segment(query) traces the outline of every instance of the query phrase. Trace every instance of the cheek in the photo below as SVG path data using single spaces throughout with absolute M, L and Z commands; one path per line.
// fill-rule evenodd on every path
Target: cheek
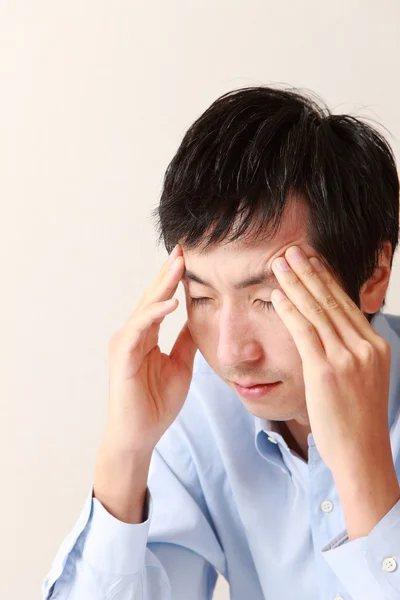
M 293 346 L 295 346 L 293 338 L 281 319 L 280 319 L 276 313 L 274 313 L 274 318 L 269 324 L 268 330 L 269 338 L 272 347 L 277 346 L 281 349 L 284 348 L 288 351 L 292 351 Z
M 294 374 L 302 371 L 302 361 L 296 345 L 292 336 L 281 321 L 270 333 L 269 343 L 264 346 L 265 350 L 269 357 L 279 364 L 283 371 L 293 371 Z
M 205 348 L 215 345 L 218 338 L 218 326 L 210 319 L 200 317 L 197 310 L 188 311 L 188 326 L 191 334 L 195 342 L 202 353 Z
M 293 338 L 289 331 L 277 314 L 274 313 L 270 316 L 266 317 L 257 323 L 257 339 L 263 348 L 263 353 L 268 364 L 273 364 L 284 372 L 292 369 L 297 371 L 301 359 Z

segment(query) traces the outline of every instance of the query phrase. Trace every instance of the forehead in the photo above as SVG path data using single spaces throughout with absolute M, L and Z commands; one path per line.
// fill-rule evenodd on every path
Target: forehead
M 240 284 L 254 277 L 258 277 L 262 272 L 273 275 L 265 282 L 266 286 L 277 282 L 271 270 L 272 261 L 279 256 L 283 256 L 288 248 L 293 245 L 300 246 L 308 257 L 315 255 L 315 251 L 309 243 L 307 238 L 308 208 L 304 203 L 299 202 L 286 208 L 279 228 L 274 236 L 263 240 L 250 238 L 229 243 L 222 242 L 203 249 L 187 249 L 183 246 L 186 268 L 190 275 L 196 275 L 201 279 L 210 282 L 214 277 L 214 283 L 221 283 L 240 289 Z

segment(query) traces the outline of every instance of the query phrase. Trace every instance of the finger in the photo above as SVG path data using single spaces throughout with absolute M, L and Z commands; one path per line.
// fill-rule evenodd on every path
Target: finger
M 166 271 L 173 262 L 177 256 L 181 254 L 181 247 L 178 243 L 173 249 L 163 267 L 164 271 L 165 269 Z
M 178 255 L 171 263 L 168 269 L 165 270 L 163 275 L 157 276 L 153 283 L 148 287 L 131 315 L 130 319 L 134 319 L 138 310 L 142 310 L 152 304 L 166 300 L 173 296 L 183 275 L 184 269 L 184 261 L 183 257 Z
M 180 332 L 170 353 L 170 358 L 175 360 L 178 364 L 183 363 L 190 370 L 192 370 L 196 352 L 198 348 L 192 336 L 187 322 L 186 322 Z
M 173 249 L 163 264 L 158 274 L 155 278 L 154 281 L 158 278 L 160 274 L 162 275 L 169 267 L 180 252 L 180 247 L 178 243 Z
M 159 283 L 163 278 L 170 268 L 177 256 L 181 254 L 181 247 L 177 244 L 174 248 L 170 254 L 168 258 L 164 263 L 159 271 L 147 287 L 147 291 L 157 287 Z
M 292 270 L 297 276 L 312 298 L 307 297 L 307 292 L 304 292 L 301 305 L 295 302 L 302 313 L 311 319 L 317 330 L 324 319 L 328 319 L 345 347 L 350 351 L 354 351 L 359 347 L 361 338 L 368 339 L 363 336 L 357 323 L 357 313 L 366 321 L 367 321 L 357 306 L 345 292 L 328 269 L 316 270 L 315 264 L 318 260 L 312 261 L 298 248 L 291 247 L 285 254 L 288 263 Z M 354 312 L 354 320 L 350 317 Z M 369 331 L 373 331 L 370 326 Z
M 322 366 L 326 364 L 326 355 L 325 348 L 316 330 L 310 321 L 301 314 L 296 307 L 286 295 L 279 290 L 273 290 L 271 297 L 275 310 L 292 336 L 303 362 L 310 362 L 317 367 Z
M 163 277 L 159 280 L 158 284 L 151 289 L 148 288 L 144 296 L 144 304 L 147 305 L 166 300 L 172 297 L 176 290 L 184 272 L 185 264 L 184 260 L 182 256 L 177 256 L 165 273 Z
M 126 333 L 130 346 L 136 346 L 142 334 L 148 331 L 151 326 L 156 323 L 160 324 L 166 316 L 174 311 L 178 305 L 178 300 L 175 298 L 152 304 L 142 311 L 130 322 L 126 326 Z
M 318 335 L 327 356 L 334 356 L 343 351 L 345 345 L 328 315 L 326 310 L 309 290 L 306 285 L 316 288 L 319 285 L 313 279 L 317 277 L 312 267 L 307 263 L 301 267 L 296 267 L 299 274 L 299 277 L 283 258 L 278 258 L 273 263 L 272 268 L 286 296 L 290 302 L 291 307 L 291 323 L 295 317 L 298 325 L 303 330 L 307 328 L 304 320 L 310 324 Z M 325 291 L 325 297 L 320 290 L 317 295 L 321 298 L 326 298 L 320 302 L 327 301 L 328 292 Z M 335 299 L 331 299 L 331 307 L 334 304 L 338 305 Z
M 324 266 L 321 260 L 316 257 L 310 257 L 310 262 L 316 272 L 318 277 L 336 300 L 346 315 L 348 320 L 352 323 L 354 328 L 358 331 L 360 337 L 366 339 L 372 343 L 375 339 L 377 335 L 368 320 L 360 309 L 346 293 L 342 287 L 333 276 L 331 272 Z

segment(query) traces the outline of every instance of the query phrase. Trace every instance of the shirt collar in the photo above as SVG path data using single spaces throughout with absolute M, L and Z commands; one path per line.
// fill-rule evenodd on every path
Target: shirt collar
M 391 325 L 386 315 L 380 309 L 372 319 L 371 325 L 376 332 L 390 344 L 391 350 L 391 361 L 390 376 L 389 399 L 388 422 L 393 452 L 395 458 L 400 450 L 400 379 L 400 317 L 394 317 L 394 319 L 398 319 L 398 330 L 395 330 Z M 255 438 L 257 440 L 258 435 L 262 430 L 269 435 L 272 433 L 279 433 L 279 423 L 266 419 L 254 416 Z M 311 432 L 308 437 L 309 446 L 315 446 L 314 438 Z M 389 315 L 389 319 L 394 316 Z

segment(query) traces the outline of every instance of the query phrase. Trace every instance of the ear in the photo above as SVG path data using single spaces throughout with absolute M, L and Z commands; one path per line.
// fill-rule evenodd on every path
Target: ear
M 363 285 L 360 291 L 360 307 L 362 312 L 370 314 L 377 312 L 381 308 L 389 283 L 391 271 L 390 262 L 392 254 L 392 247 L 390 241 L 385 241 L 381 248 L 379 262 L 373 274 Z

